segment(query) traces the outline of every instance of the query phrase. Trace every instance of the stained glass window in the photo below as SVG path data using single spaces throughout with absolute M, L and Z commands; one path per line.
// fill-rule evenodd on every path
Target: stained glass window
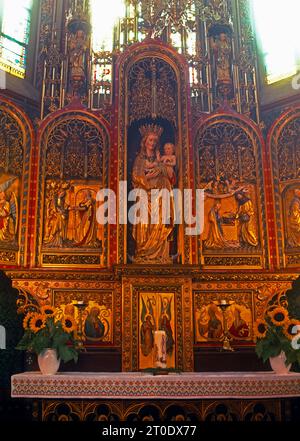
M 21 78 L 25 77 L 27 54 L 29 39 L 32 0 L 0 0 L 1 8 L 1 15 L 0 54 L 0 68 L 3 70 Z
M 251 0 L 256 31 L 260 46 L 263 53 L 266 71 L 267 82 L 270 84 L 291 76 L 295 74 L 299 66 L 300 54 L 300 35 L 299 30 L 300 0 L 285 0 L 282 2 L 271 0 Z

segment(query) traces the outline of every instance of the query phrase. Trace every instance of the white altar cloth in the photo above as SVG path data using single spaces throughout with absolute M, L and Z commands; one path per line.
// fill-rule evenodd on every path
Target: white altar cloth
M 11 376 L 11 396 L 15 398 L 74 399 L 205 399 L 220 398 L 225 399 L 280 398 L 300 396 L 300 373 L 290 373 L 286 375 L 278 375 L 272 372 L 233 372 L 185 373 L 153 376 L 147 373 L 135 372 L 101 373 L 58 373 L 54 375 L 43 375 L 39 372 L 27 372 Z

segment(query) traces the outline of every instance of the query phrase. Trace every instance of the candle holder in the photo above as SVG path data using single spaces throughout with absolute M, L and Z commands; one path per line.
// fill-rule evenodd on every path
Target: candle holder
M 217 303 L 217 306 L 221 309 L 223 317 L 224 329 L 224 333 L 222 350 L 230 351 L 234 351 L 234 350 L 230 344 L 230 339 L 228 329 L 228 325 L 226 315 L 226 309 L 234 302 L 229 303 L 225 300 L 221 300 L 220 303 Z
M 88 304 L 83 302 L 84 301 L 79 301 L 76 303 L 74 303 L 74 305 L 78 310 L 78 322 L 77 341 L 78 349 L 81 351 L 85 351 L 84 342 L 83 327 L 82 318 L 82 314 L 84 310 Z

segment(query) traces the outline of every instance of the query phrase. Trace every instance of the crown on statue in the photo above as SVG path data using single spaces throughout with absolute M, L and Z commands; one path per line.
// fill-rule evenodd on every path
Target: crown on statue
M 147 134 L 153 133 L 157 135 L 157 137 L 160 137 L 164 129 L 160 126 L 155 124 L 144 124 L 146 125 L 142 125 L 139 129 L 140 132 L 143 137 L 149 135 Z

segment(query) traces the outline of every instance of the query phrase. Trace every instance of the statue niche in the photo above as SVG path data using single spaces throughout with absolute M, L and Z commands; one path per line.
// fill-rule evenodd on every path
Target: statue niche
M 218 94 L 225 99 L 232 95 L 233 88 L 232 79 L 232 62 L 233 64 L 232 55 L 232 28 L 228 25 L 215 24 L 210 26 L 208 33 L 210 40 L 210 44 L 214 79 L 217 87 Z
M 172 190 L 177 183 L 178 173 L 178 147 L 175 141 L 176 137 L 177 109 L 177 84 L 174 70 L 164 61 L 157 58 L 145 58 L 132 66 L 128 76 L 129 91 L 128 110 L 130 124 L 127 137 L 128 153 L 128 176 L 129 190 L 144 190 L 147 195 L 147 201 L 143 205 L 147 213 L 145 214 L 147 221 L 142 220 L 140 211 L 136 209 L 134 217 L 136 223 L 128 227 L 128 255 L 130 260 L 139 264 L 156 263 L 171 264 L 177 257 L 177 229 L 174 223 L 174 201 L 172 196 Z M 163 214 L 163 205 L 160 195 L 154 200 L 152 191 L 156 189 L 162 191 L 167 190 L 171 196 L 168 202 L 170 212 L 166 219 Z M 159 221 L 155 224 L 151 223 L 151 216 L 155 210 Z M 135 209 L 132 203 L 131 210 Z
M 117 86 L 119 94 L 118 109 L 118 149 L 119 165 L 118 182 L 127 181 L 129 194 L 134 187 L 133 170 L 135 161 L 142 151 L 142 136 L 140 129 L 144 126 L 156 126 L 162 130 L 157 143 L 159 147 L 157 152 L 162 156 L 167 156 L 164 148 L 166 143 L 172 144 L 170 156 L 175 156 L 167 168 L 166 164 L 160 163 L 160 173 L 164 173 L 162 169 L 171 176 L 174 169 L 176 176 L 176 183 L 170 184 L 181 188 L 191 188 L 190 175 L 190 150 L 188 104 L 188 66 L 183 57 L 168 46 L 157 40 L 149 38 L 146 43 L 139 43 L 128 48 L 118 59 L 116 69 L 118 76 Z M 184 225 L 179 223 L 167 238 L 170 247 L 163 260 L 167 263 L 192 263 L 192 253 L 190 237 L 184 236 Z M 137 244 L 133 237 L 132 225 L 128 222 L 118 226 L 118 263 L 124 264 L 133 262 L 137 263 Z M 140 264 L 161 264 L 159 260 L 146 257 Z M 150 159 L 153 168 L 158 160 L 155 153 Z M 148 170 L 146 174 L 150 179 L 151 175 Z M 131 207 L 128 207 L 128 215 Z
M 87 91 L 89 54 L 90 38 L 90 24 L 84 20 L 76 20 L 71 19 L 67 24 L 68 34 L 67 46 L 68 52 L 68 87 L 67 89 L 69 97 L 74 96 L 84 96 Z
M 134 218 L 134 222 L 131 232 L 134 243 L 134 255 L 133 259 L 134 263 L 172 263 L 172 250 L 176 233 L 175 220 L 174 200 L 172 195 L 172 191 L 177 180 L 175 146 L 169 139 L 164 144 L 164 151 L 161 152 L 159 142 L 163 131 L 163 127 L 155 124 L 145 124 L 139 128 L 141 135 L 140 147 L 133 163 L 131 177 L 131 187 L 135 190 L 144 192 L 146 201 L 141 201 L 146 212 L 142 212 L 139 208 L 135 211 Z M 165 192 L 167 198 L 162 201 L 161 192 Z M 154 223 L 153 216 L 157 218 Z M 157 190 L 158 194 L 154 195 Z

